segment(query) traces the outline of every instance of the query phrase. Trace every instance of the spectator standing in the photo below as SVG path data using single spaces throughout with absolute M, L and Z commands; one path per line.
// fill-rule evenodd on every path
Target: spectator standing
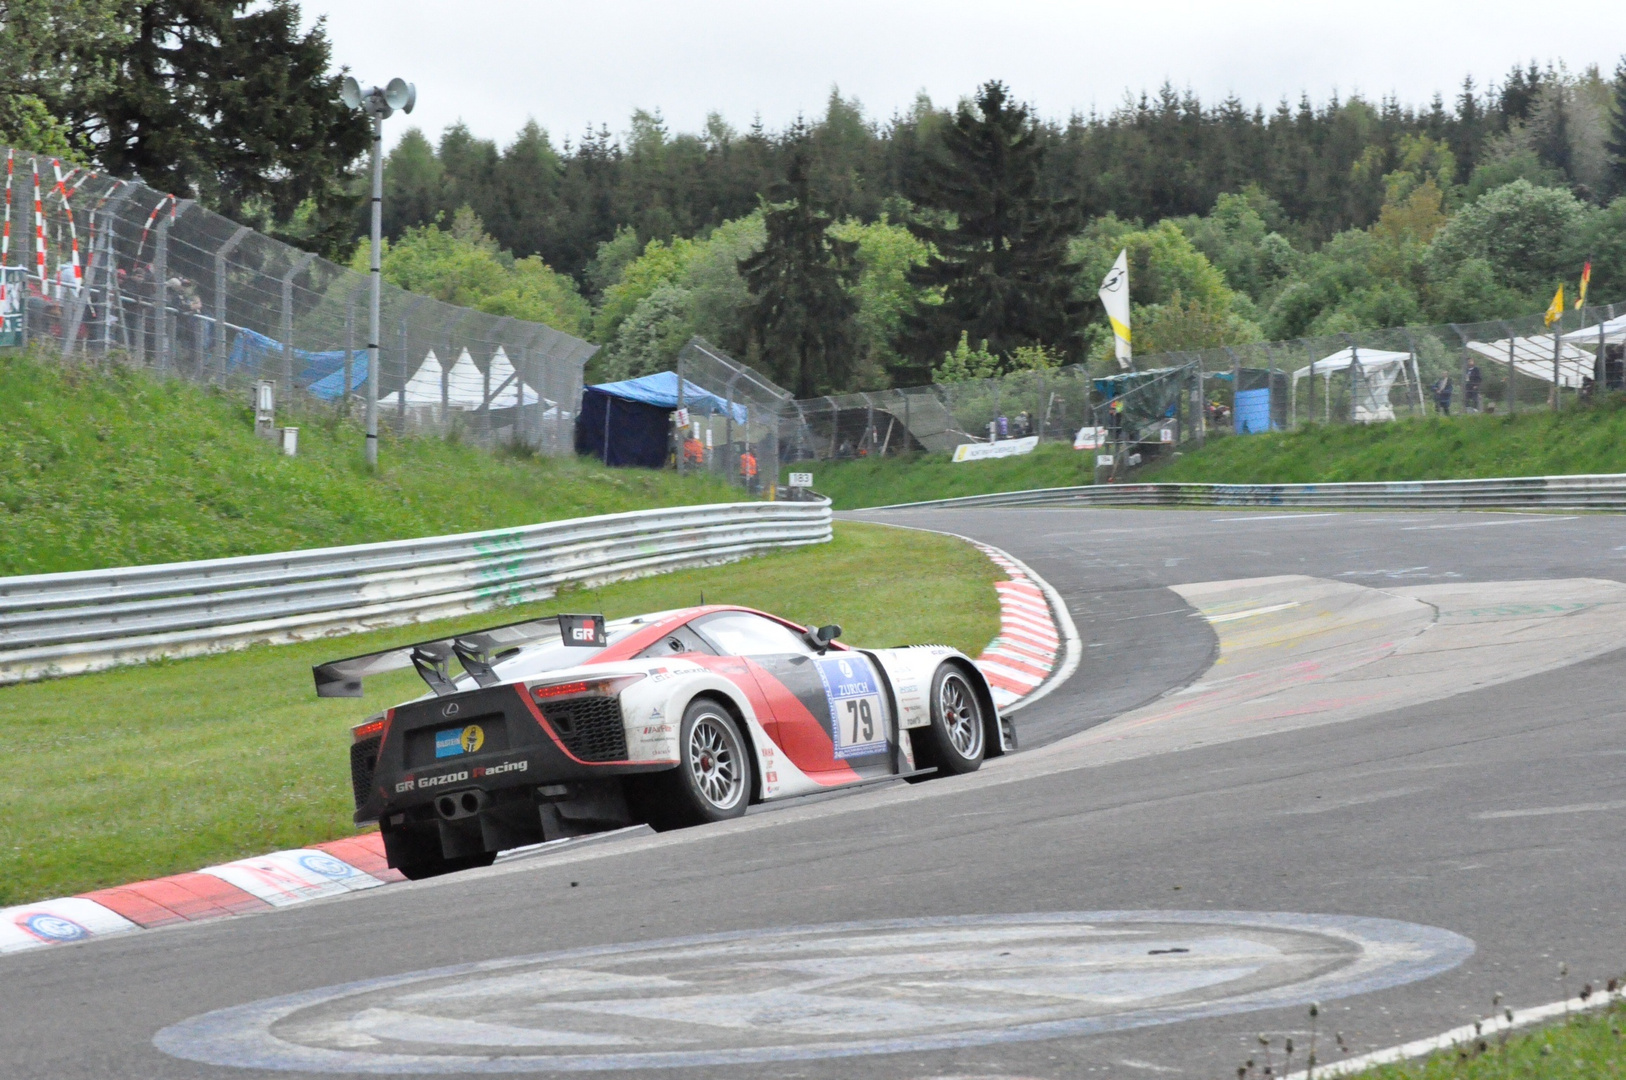
M 1008 418 L 1002 414 L 997 417 L 997 430 L 998 438 L 1002 440 L 1009 438 L 1009 423 Z
M 740 471 L 743 485 L 750 495 L 757 493 L 758 462 L 748 443 L 740 457 Z
M 1483 377 L 1476 360 L 1470 359 L 1465 377 L 1464 412 L 1479 413 L 1481 406 L 1481 396 Z
M 1436 384 L 1434 392 L 1437 414 L 1449 416 L 1454 390 L 1453 382 L 1449 375 L 1442 375 Z

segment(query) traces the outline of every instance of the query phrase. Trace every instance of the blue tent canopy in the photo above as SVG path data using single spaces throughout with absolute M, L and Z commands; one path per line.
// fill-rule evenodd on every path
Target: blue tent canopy
M 638 402 L 670 410 L 678 408 L 678 378 L 675 372 L 666 371 L 624 381 L 593 385 L 589 389 L 625 400 Z M 696 415 L 726 415 L 729 411 L 729 403 L 724 399 L 703 389 L 690 381 L 683 380 L 683 406 Z M 747 423 L 747 409 L 744 405 L 734 404 L 732 410 L 735 423 Z

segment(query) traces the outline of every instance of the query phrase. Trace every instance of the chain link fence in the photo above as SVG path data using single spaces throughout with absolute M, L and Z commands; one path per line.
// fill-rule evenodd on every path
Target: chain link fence
M 1408 327 L 1139 356 L 1136 371 L 1097 376 L 1082 365 L 1014 373 L 998 378 L 787 401 L 778 426 L 784 463 L 953 450 L 960 445 L 1034 436 L 1114 453 L 1114 470 L 1137 455 L 1151 457 L 1224 435 L 1294 429 L 1308 423 L 1374 423 L 1439 414 L 1510 413 L 1552 407 L 1626 389 L 1626 302 L 1567 311 L 1550 327 L 1541 315 L 1479 323 Z
M 292 401 L 360 416 L 368 377 L 368 277 L 263 235 L 189 201 L 38 157 L 8 150 L 0 345 L 50 341 L 63 355 L 114 356 L 159 372 L 205 384 L 244 388 L 263 381 L 275 384 L 279 407 Z M 382 289 L 379 388 L 381 427 L 457 435 L 482 444 L 514 442 L 547 454 L 569 454 L 584 365 L 597 347 L 542 324 L 451 305 L 385 284 Z

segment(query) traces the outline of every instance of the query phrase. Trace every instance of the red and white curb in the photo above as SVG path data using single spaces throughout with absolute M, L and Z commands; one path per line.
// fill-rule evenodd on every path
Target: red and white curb
M 139 930 L 255 912 L 353 892 L 405 879 L 386 864 L 380 834 L 370 833 L 298 849 L 238 860 L 188 873 L 99 890 L 85 894 L 0 909 L 0 954 Z
M 193 872 L 0 909 L 0 954 L 178 924 L 257 912 L 372 888 L 406 879 L 386 864 L 381 835 L 375 832 L 306 847 L 238 860 Z M 1039 699 L 1071 674 L 1079 662 L 1078 636 L 1061 598 L 1049 584 L 1003 550 L 971 541 L 1007 574 L 1007 580 L 994 584 L 1000 599 L 1001 631 L 976 661 L 988 680 L 1000 712 L 1008 714 Z
M 975 661 L 991 685 L 996 705 L 1002 713 L 1009 713 L 1033 703 L 1071 675 L 1079 663 L 1079 637 L 1063 601 L 1054 588 L 1018 560 L 998 548 L 971 541 L 1006 573 L 1008 580 L 994 584 L 1000 599 L 1000 632 Z

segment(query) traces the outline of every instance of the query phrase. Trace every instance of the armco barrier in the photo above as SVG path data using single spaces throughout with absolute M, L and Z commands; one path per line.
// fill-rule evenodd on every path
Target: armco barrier
M 663 508 L 442 537 L 194 562 L 0 578 L 0 683 L 84 672 L 155 658 L 193 655 L 261 643 L 285 642 L 433 619 L 549 598 L 561 584 L 594 584 L 672 569 L 721 562 L 767 549 L 828 541 L 832 537 L 830 503 L 759 502 Z
M 1049 505 L 1077 505 L 1111 507 L 1244 507 L 1416 510 L 1538 509 L 1565 510 L 1626 510 L 1626 474 L 1589 475 L 1403 482 L 1299 484 L 1187 484 L 1165 483 L 1097 485 L 1025 490 L 892 505 L 868 509 L 1009 507 Z

